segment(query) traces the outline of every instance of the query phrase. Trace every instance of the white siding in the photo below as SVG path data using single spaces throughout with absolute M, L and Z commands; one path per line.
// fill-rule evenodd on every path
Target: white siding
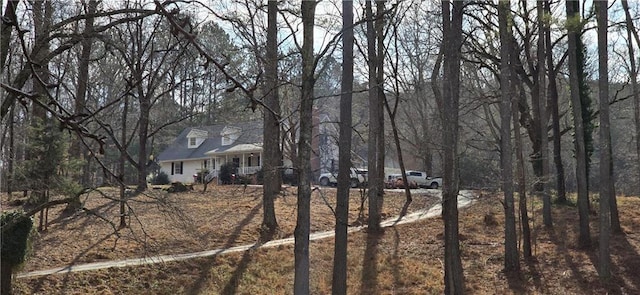
M 181 161 L 183 164 L 183 169 L 182 174 L 171 174 L 172 162 L 163 162 L 159 165 L 161 165 L 161 171 L 165 172 L 169 177 L 170 182 L 194 183 L 193 175 L 201 171 L 204 159 L 200 159 L 196 160 L 189 160 L 177 161 L 173 162 L 177 166 Z

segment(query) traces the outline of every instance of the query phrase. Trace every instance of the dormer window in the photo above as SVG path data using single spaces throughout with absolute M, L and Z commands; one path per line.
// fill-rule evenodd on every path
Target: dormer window
M 226 134 L 222 136 L 222 145 L 224 146 L 232 144 L 232 141 L 229 135 L 227 134 Z
M 239 137 L 241 132 L 241 129 L 234 127 L 232 127 L 226 126 L 221 133 L 221 145 L 224 146 L 233 144 Z
M 188 148 L 190 149 L 199 147 L 204 141 L 207 137 L 209 132 L 205 131 L 196 129 L 192 129 L 187 135 L 188 143 Z

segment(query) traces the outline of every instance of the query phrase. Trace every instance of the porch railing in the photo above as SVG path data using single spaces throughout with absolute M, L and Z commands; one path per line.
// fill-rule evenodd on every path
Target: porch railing
M 251 166 L 247 167 L 238 167 L 238 174 L 241 175 L 249 175 L 257 173 L 262 167 L 260 166 Z M 211 170 L 205 179 L 208 181 L 213 178 L 219 176 L 219 174 L 220 170 Z

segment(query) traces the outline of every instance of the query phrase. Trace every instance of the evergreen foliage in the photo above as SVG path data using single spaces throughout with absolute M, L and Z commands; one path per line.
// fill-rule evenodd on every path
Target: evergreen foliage
M 17 176 L 21 188 L 32 191 L 29 202 L 33 204 L 40 204 L 46 202 L 46 193 L 50 190 L 62 190 L 66 193 L 70 189 L 76 191 L 76 185 L 72 185 L 68 179 L 63 175 L 68 168 L 69 163 L 65 161 L 69 138 L 56 126 L 51 121 L 47 122 L 42 122 L 37 118 L 33 119 L 37 121 L 28 129 L 28 143 L 25 148 L 28 156 L 26 160 L 21 163 L 17 170 L 19 172 Z
M 581 111 L 584 129 L 584 136 L 586 156 L 587 184 L 589 179 L 589 172 L 591 164 L 591 159 L 594 149 L 593 135 L 595 128 L 593 104 L 593 100 L 591 97 L 591 91 L 588 84 L 589 78 L 589 73 L 587 69 L 587 57 L 586 46 L 583 42 L 581 37 L 578 38 L 577 54 L 579 78 L 579 93 L 582 107 Z
M 0 222 L 2 228 L 1 245 L 1 259 L 3 264 L 9 264 L 13 271 L 24 263 L 29 252 L 29 239 L 33 232 L 33 220 L 21 212 L 13 211 L 1 213 Z M 5 226 L 9 226 L 10 227 L 5 229 Z

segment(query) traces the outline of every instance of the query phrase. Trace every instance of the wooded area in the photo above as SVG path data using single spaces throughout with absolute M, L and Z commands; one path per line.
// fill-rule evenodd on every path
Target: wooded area
M 640 195 L 640 104 L 636 48 L 640 48 L 640 1 L 599 1 L 586 5 L 579 1 L 514 1 L 482 2 L 460 1 L 277 1 L 231 0 L 206 3 L 189 1 L 3 0 L 0 33 L 0 152 L 0 189 L 10 200 L 23 198 L 33 209 L 26 216 L 39 214 L 37 230 L 46 230 L 49 207 L 65 204 L 68 214 L 84 209 L 81 196 L 101 186 L 118 187 L 117 193 L 101 195 L 119 205 L 119 221 L 113 231 L 129 227 L 135 216 L 128 202 L 148 190 L 148 183 L 160 170 L 157 157 L 184 128 L 256 120 L 263 122 L 262 171 L 264 176 L 261 239 L 270 241 L 279 229 L 273 201 L 281 194 L 283 169 L 294 168 L 297 187 L 294 294 L 309 294 L 310 200 L 319 172 L 311 169 L 319 114 L 324 114 L 339 131 L 332 140 L 339 148 L 333 279 L 333 294 L 346 294 L 349 215 L 350 170 L 358 157 L 367 163 L 368 176 L 366 184 L 367 232 L 372 238 L 385 232 L 380 226 L 384 204 L 385 167 L 397 168 L 407 180 L 406 170 L 414 169 L 442 177 L 445 294 L 461 294 L 466 291 L 461 260 L 457 198 L 462 188 L 502 193 L 505 218 L 504 265 L 506 272 L 520 272 L 520 260 L 532 258 L 530 224 L 537 221 L 528 215 L 528 206 L 541 202 L 543 226 L 554 228 L 552 208 L 575 203 L 579 217 L 579 246 L 586 249 L 594 245 L 589 219 L 598 216 L 598 273 L 604 280 L 611 278 L 609 236 L 622 233 L 616 196 Z M 2 235 L 11 231 L 21 217 L 2 217 Z M 406 207 L 412 202 L 411 191 L 406 187 Z M 283 159 L 290 159 L 293 167 L 285 167 Z

